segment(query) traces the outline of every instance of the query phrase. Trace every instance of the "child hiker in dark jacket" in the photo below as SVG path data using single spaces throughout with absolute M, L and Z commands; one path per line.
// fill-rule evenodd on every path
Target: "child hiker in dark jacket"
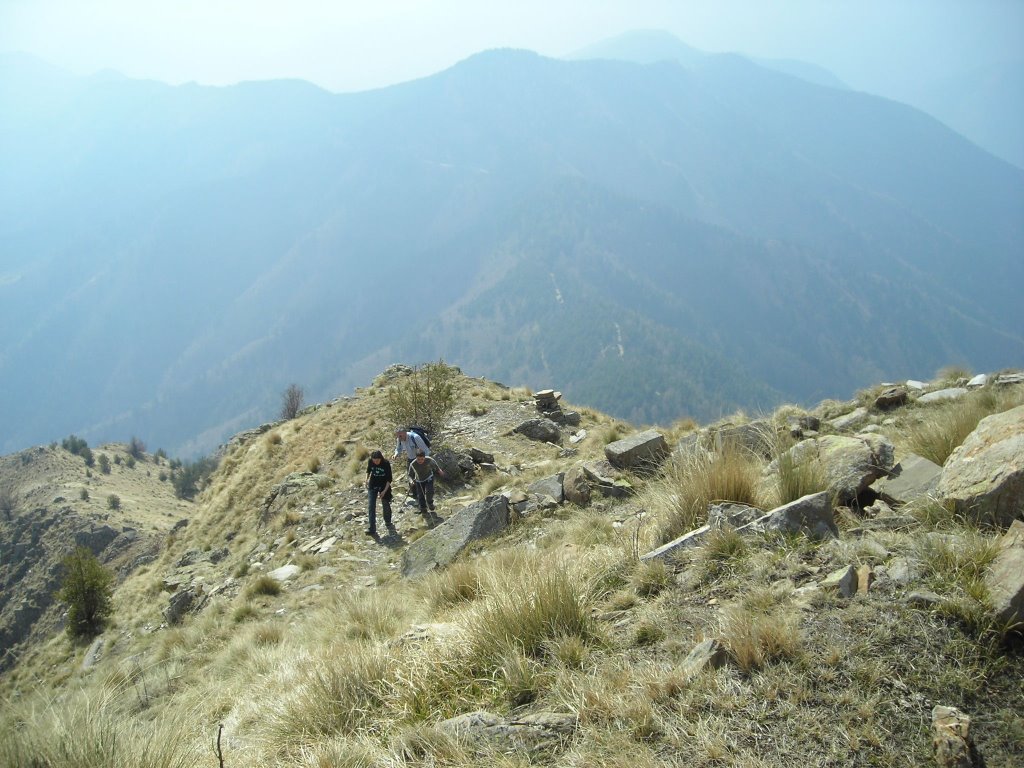
M 410 473 L 415 485 L 416 496 L 419 504 L 420 513 L 429 520 L 434 510 L 434 473 L 437 472 L 442 478 L 446 475 L 433 458 L 426 456 L 422 449 L 417 449 L 415 458 L 410 465 Z
M 382 503 L 384 523 L 389 530 L 393 529 L 392 518 L 391 498 L 392 470 L 390 462 L 385 458 L 380 450 L 374 450 L 371 454 L 366 468 L 368 500 L 368 514 L 369 526 L 366 533 L 372 536 L 376 536 L 376 503 L 379 495 Z

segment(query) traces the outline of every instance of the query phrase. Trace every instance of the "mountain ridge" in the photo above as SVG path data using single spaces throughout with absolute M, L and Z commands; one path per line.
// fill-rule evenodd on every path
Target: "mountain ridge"
M 606 253 L 621 272 L 640 260 L 679 287 L 674 269 L 713 271 L 726 258 L 761 276 L 759 287 L 742 271 L 718 270 L 726 282 L 690 300 L 720 307 L 732 292 L 763 295 L 759 328 L 725 317 L 735 330 L 728 337 L 703 314 L 659 303 L 682 344 L 714 343 L 716 355 L 745 372 L 753 394 L 720 407 L 759 406 L 773 389 L 781 399 L 810 400 L 860 371 L 867 381 L 932 369 L 952 358 L 987 367 L 1024 356 L 1013 290 L 1022 269 L 1006 256 L 1023 238 L 1011 214 L 1024 196 L 1024 174 L 981 153 L 916 113 L 867 96 L 825 89 L 727 57 L 713 57 L 695 72 L 670 64 L 643 66 L 621 62 L 560 62 L 519 50 L 481 53 L 438 75 L 370 93 L 335 95 L 286 83 L 218 89 L 93 82 L 72 100 L 78 119 L 70 125 L 27 114 L 4 130 L 26 144 L 22 165 L 7 166 L 12 182 L 26 166 L 39 191 L 58 183 L 66 191 L 22 221 L 9 209 L 0 224 L 14 266 L 0 287 L 0 320 L 11 330 L 0 351 L 0 366 L 19 403 L 45 392 L 51 407 L 0 413 L 26 435 L 144 436 L 151 442 L 207 452 L 232 429 L 264 419 L 289 381 L 299 380 L 311 393 L 344 390 L 395 359 L 447 359 L 500 379 L 517 370 L 522 381 L 547 374 L 523 351 L 500 370 L 482 369 L 466 334 L 426 348 L 400 308 L 410 292 L 424 304 L 414 324 L 430 328 L 481 279 L 481 266 L 517 256 L 509 244 L 528 243 L 534 258 L 565 264 L 569 274 L 595 278 L 584 262 L 570 265 L 565 253 L 587 260 Z M 876 137 L 847 129 L 850 142 L 817 139 L 843 110 L 890 121 L 920 146 L 912 163 L 891 168 L 895 147 L 869 163 Z M 843 311 L 814 308 L 819 328 L 838 337 L 784 348 L 788 328 L 799 328 L 799 314 L 783 300 L 783 283 L 801 285 L 800 299 L 808 308 L 831 296 L 814 296 L 815 283 L 841 297 Z M 808 389 L 809 373 L 843 365 L 841 347 L 856 338 L 855 364 Z M 140 95 L 153 102 L 137 118 L 94 136 L 102 113 L 134 114 Z M 900 303 L 903 340 L 884 327 L 881 317 Z M 581 384 L 593 359 L 578 361 L 566 377 Z M 660 235 L 642 250 L 644 231 L 624 231 L 617 218 Z M 600 288 L 613 312 L 624 306 L 607 280 Z M 753 348 L 746 338 L 770 330 L 771 348 Z M 428 290 L 412 292 L 409 274 L 427 274 Z M 518 334 L 517 318 L 506 318 L 497 335 Z M 106 166 L 104 185 L 91 189 L 92 170 Z M 577 347 L 597 356 L 580 326 Z M 566 241 L 559 229 L 576 232 L 583 248 Z M 871 350 L 870 338 L 883 336 L 885 353 Z M 810 119 L 796 120 L 800 107 L 814 104 Z M 945 167 L 948 144 L 962 160 Z M 858 291 L 881 285 L 886 299 Z M 792 374 L 770 362 L 794 360 Z M 54 364 L 75 376 L 54 379 Z M 8 451 L 28 438 L 6 437 Z M 30 150 L 34 130 L 47 139 Z M 595 403 L 614 410 L 618 397 Z M 643 252 L 661 253 L 658 268 Z

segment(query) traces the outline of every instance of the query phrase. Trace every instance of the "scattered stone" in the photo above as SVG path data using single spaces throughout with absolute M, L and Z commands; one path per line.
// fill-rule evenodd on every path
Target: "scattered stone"
M 685 549 L 702 546 L 712 528 L 708 524 L 689 532 L 641 556 L 641 561 L 666 560 Z
M 301 571 L 300 565 L 292 564 L 287 564 L 269 572 L 268 576 L 280 582 L 286 582 L 296 577 Z
M 942 604 L 943 598 L 936 593 L 926 590 L 920 590 L 909 593 L 904 601 L 910 605 L 927 608 Z
M 918 399 L 918 403 L 930 403 L 956 399 L 960 398 L 968 392 L 967 388 L 959 387 L 953 387 L 934 391 L 921 395 Z
M 1024 522 L 1015 519 L 1000 541 L 998 553 L 985 577 L 985 582 L 994 613 L 999 621 L 1006 625 L 1014 624 L 1024 626 Z
M 90 669 L 97 664 L 102 657 L 102 653 L 104 642 L 103 637 L 96 637 L 90 645 L 83 658 L 81 669 L 84 671 Z
M 877 479 L 887 474 L 894 466 L 894 448 L 891 442 L 881 435 L 862 434 L 854 436 L 828 435 L 800 442 L 788 452 L 797 467 L 809 461 L 818 461 L 824 471 L 830 492 L 836 496 L 838 505 L 856 504 L 857 497 Z M 771 463 L 766 471 L 766 475 L 777 473 L 779 468 L 778 460 Z
M 607 444 L 604 449 L 605 455 L 611 465 L 620 469 L 635 470 L 649 470 L 659 466 L 668 454 L 669 450 L 663 435 L 655 430 L 647 430 Z
M 624 478 L 623 474 L 608 461 L 604 460 L 593 460 L 582 463 L 582 469 L 590 485 L 591 493 L 597 492 L 608 498 L 626 498 L 634 493 L 633 486 Z
M 939 705 L 932 709 L 933 751 L 939 768 L 984 768 L 985 763 L 974 742 L 970 731 L 971 719 L 956 708 Z
M 814 494 L 810 494 L 773 510 L 757 520 L 737 529 L 741 533 L 760 533 L 775 532 L 803 534 L 812 539 L 819 540 L 837 537 L 838 533 L 829 492 L 825 491 Z
M 469 449 L 469 455 L 475 464 L 494 464 L 495 458 L 493 454 L 474 447 Z
M 565 473 L 560 472 L 556 474 L 536 481 L 528 486 L 528 493 L 543 497 L 551 497 L 558 505 L 565 499 L 563 485 Z
M 706 669 L 718 669 L 727 662 L 729 655 L 727 650 L 720 640 L 713 638 L 703 641 L 693 648 L 687 656 L 682 665 L 687 675 L 693 676 Z
M 881 410 L 887 410 L 905 405 L 908 401 L 909 397 L 907 389 L 901 386 L 894 386 L 883 390 L 876 398 L 874 402 L 875 407 Z
M 920 579 L 922 572 L 922 567 L 919 561 L 901 557 L 895 558 L 886 565 L 886 575 L 896 586 L 906 586 Z
M 978 520 L 992 523 L 1007 528 L 1014 519 L 1024 519 L 1024 405 L 986 417 L 945 462 L 935 493 L 945 500 L 953 502 L 956 513 Z
M 576 465 L 565 473 L 563 482 L 564 496 L 565 500 L 571 503 L 581 506 L 585 506 L 589 504 L 591 499 L 591 486 L 586 474 L 582 465 Z
M 714 444 L 716 452 L 720 453 L 730 449 L 739 449 L 766 458 L 771 455 L 774 446 L 776 430 L 773 424 L 769 420 L 761 419 L 739 425 L 726 425 L 719 428 L 714 432 Z
M 869 564 L 863 564 L 858 568 L 856 573 L 857 579 L 857 594 L 866 595 L 875 579 L 875 573 Z
M 723 502 L 709 505 L 707 523 L 713 530 L 725 527 L 740 528 L 764 517 L 765 511 L 750 505 L 734 502 Z
M 557 424 L 547 418 L 537 418 L 524 421 L 514 428 L 513 432 L 520 434 L 532 440 L 557 444 L 561 444 L 561 432 Z
M 503 750 L 509 749 L 530 752 L 562 746 L 572 737 L 577 727 L 577 715 L 548 712 L 543 712 L 512 719 L 507 719 L 485 711 L 477 711 L 447 719 L 438 724 L 439 730 L 480 745 Z
M 570 436 L 570 443 L 575 444 L 579 443 L 587 437 L 587 432 L 584 428 L 578 432 Z
M 1011 372 L 999 374 L 994 381 L 995 386 L 1016 385 L 1024 384 L 1024 373 L 1020 372 Z
M 905 383 L 908 388 L 920 391 L 926 389 L 927 385 L 926 383 L 918 380 L 907 380 Z
M 869 418 L 869 411 L 862 406 L 849 413 L 839 417 L 832 419 L 828 422 L 831 427 L 838 431 L 846 431 L 863 422 Z
M 177 592 L 170 598 L 168 607 L 164 611 L 164 617 L 167 624 L 172 626 L 180 623 L 186 613 L 191 609 L 196 598 L 196 594 L 192 589 L 188 589 Z
M 854 596 L 858 590 L 858 577 L 857 570 L 852 566 L 847 566 L 831 573 L 821 582 L 821 587 L 830 590 L 836 590 L 841 597 L 850 598 Z
M 974 389 L 984 387 L 989 382 L 989 376 L 983 373 L 976 375 L 967 382 L 966 387 L 969 389 Z

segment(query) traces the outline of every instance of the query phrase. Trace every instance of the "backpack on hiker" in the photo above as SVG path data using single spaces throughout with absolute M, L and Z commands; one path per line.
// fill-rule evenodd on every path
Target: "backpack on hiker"
M 431 442 L 424 427 L 418 426 L 408 426 L 405 431 L 416 434 L 423 442 L 427 448 L 431 448 Z

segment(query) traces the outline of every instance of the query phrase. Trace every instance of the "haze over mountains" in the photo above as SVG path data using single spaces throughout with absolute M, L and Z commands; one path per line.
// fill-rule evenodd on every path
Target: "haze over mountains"
M 688 63 L 547 59 L 526 51 L 483 52 L 440 74 L 377 91 L 337 96 L 299 81 L 248 83 L 232 87 L 170 86 L 115 77 L 74 78 L 23 57 L 0 60 L 0 166 L 0 381 L 0 452 L 76 434 L 95 440 L 140 438 L 178 454 L 205 453 L 230 434 L 276 415 L 282 389 L 298 381 L 310 400 L 327 399 L 366 383 L 388 364 L 443 358 L 468 372 L 514 383 L 567 390 L 574 400 L 635 421 L 668 421 L 688 414 L 705 420 L 738 408 L 767 408 L 785 400 L 810 401 L 889 378 L 927 376 L 950 361 L 988 370 L 1024 362 L 1024 327 L 1018 298 L 1024 272 L 1024 173 L 911 107 L 791 74 L 735 56 L 701 56 Z

